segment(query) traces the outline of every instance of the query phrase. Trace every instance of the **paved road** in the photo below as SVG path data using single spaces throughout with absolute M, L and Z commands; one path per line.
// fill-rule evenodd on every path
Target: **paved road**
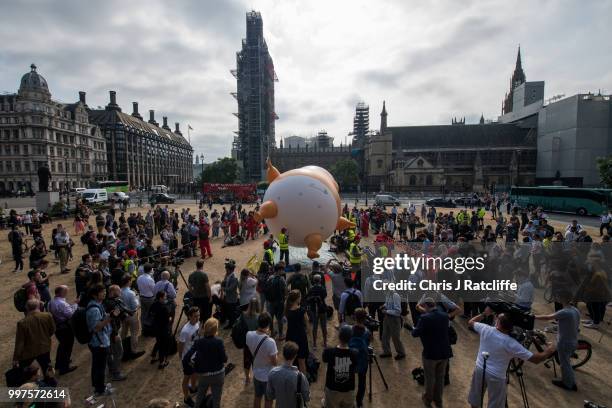
M 35 207 L 35 197 L 24 197 L 22 198 L 6 198 L 0 199 L 0 205 L 5 209 L 16 209 L 19 213 L 23 213 L 27 210 Z M 569 223 L 576 218 L 578 222 L 586 226 L 599 227 L 599 217 L 591 216 L 582 217 L 570 214 L 550 213 L 549 218 L 554 221 L 565 223 Z M 400 196 L 399 199 L 402 207 L 409 206 L 411 202 L 418 206 L 425 202 L 427 198 L 405 197 Z M 176 204 L 191 204 L 196 200 L 192 199 L 178 199 Z M 343 201 L 350 205 L 354 205 L 354 196 L 343 197 Z M 368 204 L 373 203 L 374 196 L 368 198 Z M 363 205 L 366 202 L 360 197 L 359 204 Z M 147 202 L 146 197 L 143 197 L 143 203 Z M 71 204 L 75 203 L 72 197 L 70 200 Z M 132 197 L 133 204 L 137 197 Z

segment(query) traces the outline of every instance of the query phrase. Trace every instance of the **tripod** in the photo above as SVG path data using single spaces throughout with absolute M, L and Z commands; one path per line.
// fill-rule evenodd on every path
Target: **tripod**
M 522 366 L 517 366 L 514 359 L 512 359 L 509 364 L 507 372 L 507 384 L 509 384 L 510 378 L 510 374 L 509 370 L 512 369 L 517 377 L 520 389 L 524 407 L 529 408 L 529 404 L 528 397 L 524 380 L 523 375 Z M 508 407 L 507 395 L 505 404 L 506 408 Z
M 368 399 L 371 403 L 372 399 L 372 361 L 376 364 L 380 377 L 387 391 L 389 388 L 377 358 L 372 348 L 370 346 L 368 349 L 368 356 L 369 384 Z

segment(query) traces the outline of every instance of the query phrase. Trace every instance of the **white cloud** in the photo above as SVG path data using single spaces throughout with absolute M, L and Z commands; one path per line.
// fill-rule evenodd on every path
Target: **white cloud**
M 235 67 L 235 54 L 245 33 L 245 13 L 252 8 L 262 12 L 265 36 L 280 80 L 276 85 L 277 137 L 293 134 L 312 135 L 325 128 L 340 144 L 351 129 L 355 102 L 362 99 L 370 105 L 371 127 L 377 129 L 382 101 L 386 99 L 390 125 L 449 123 L 453 115 L 476 120 L 482 111 L 487 119 L 498 116 L 514 64 L 517 42 L 522 44 L 523 64 L 528 80 L 546 80 L 546 96 L 601 90 L 611 92 L 612 29 L 608 21 L 612 8 L 612 2 L 438 1 L 433 2 L 342 0 L 235 0 L 121 1 L 91 2 L 69 0 L 4 2 L 0 19 L 0 91 L 14 92 L 31 62 L 36 62 L 40 73 L 45 76 L 56 100 L 75 101 L 79 90 L 87 90 L 89 106 L 106 105 L 109 90 L 115 90 L 123 110 L 131 111 L 131 101 L 139 101 L 141 114 L 146 117 L 148 109 L 155 109 L 158 120 L 167 115 L 170 122 L 181 122 L 184 134 L 188 123 L 193 127 L 192 141 L 196 153 L 204 152 L 207 161 L 228 155 L 237 121 L 231 113 L 237 111 L 236 101 L 228 94 L 236 89 L 229 70 Z

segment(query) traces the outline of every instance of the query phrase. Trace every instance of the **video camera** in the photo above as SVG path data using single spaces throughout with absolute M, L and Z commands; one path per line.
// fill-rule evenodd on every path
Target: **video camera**
M 533 314 L 512 303 L 503 301 L 488 301 L 484 304 L 493 310 L 497 314 L 503 313 L 509 318 L 513 325 L 521 328 L 525 330 L 533 330 L 534 328 L 535 319 Z
M 185 260 L 185 258 L 181 256 L 175 256 L 172 260 L 171 262 L 172 266 L 177 267 L 183 264 Z
M 368 315 L 364 321 L 364 325 L 370 332 L 374 332 L 379 330 L 380 326 L 380 322 L 372 317 Z

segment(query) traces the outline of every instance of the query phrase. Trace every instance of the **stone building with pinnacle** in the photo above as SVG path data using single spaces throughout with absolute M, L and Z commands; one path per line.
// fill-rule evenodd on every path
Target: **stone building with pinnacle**
M 38 191 L 38 169 L 43 166 L 48 166 L 52 177 L 49 183 L 49 190 L 65 192 L 72 188 L 87 187 L 93 182 L 106 179 L 108 174 L 107 168 L 106 141 L 99 128 L 90 121 L 84 92 L 79 92 L 79 100 L 73 103 L 66 103 L 53 100 L 47 81 L 38 71 L 36 65 L 32 64 L 29 71 L 22 76 L 18 92 L 14 94 L 0 94 L 0 195 L 11 195 L 17 193 L 34 193 Z

